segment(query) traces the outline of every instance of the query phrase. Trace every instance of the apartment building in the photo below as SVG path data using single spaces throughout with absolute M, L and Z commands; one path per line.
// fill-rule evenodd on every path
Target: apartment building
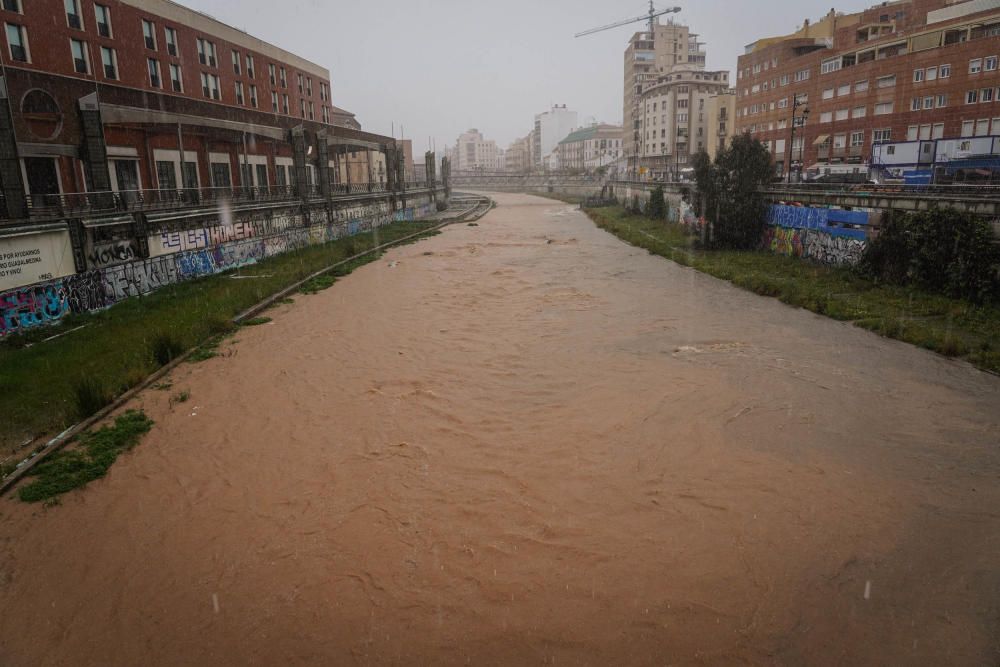
M 500 152 L 494 140 L 487 140 L 479 130 L 471 129 L 460 135 L 452 152 L 452 168 L 457 171 L 498 171 L 500 167 Z
M 166 0 L 6 0 L 1 4 L 4 93 L 8 99 L 1 113 L 10 114 L 8 127 L 0 132 L 0 173 L 9 217 L 24 217 L 31 198 L 92 191 L 130 192 L 153 189 L 292 186 L 298 180 L 312 184 L 347 176 L 349 169 L 335 164 L 350 146 L 316 138 L 337 128 L 359 140 L 353 151 L 365 153 L 392 145 L 392 139 L 362 133 L 354 115 L 333 105 L 330 72 L 325 68 L 200 13 Z M 307 154 L 306 165 L 296 170 L 294 146 L 300 140 Z
M 881 169 L 896 150 L 882 148 L 895 143 L 911 143 L 916 163 L 935 150 L 918 142 L 993 136 L 1000 136 L 1000 69 L 1000 0 L 904 0 L 883 3 L 852 15 L 831 12 L 816 24 L 807 20 L 799 31 L 785 36 L 762 39 L 749 45 L 739 59 L 737 79 L 737 130 L 749 132 L 761 139 L 773 154 L 779 173 L 802 170 L 808 175 Z
M 558 161 L 553 154 L 556 150 L 560 141 L 570 134 L 578 125 L 578 115 L 576 111 L 569 110 L 565 104 L 554 106 L 548 111 L 535 115 L 532 156 L 535 168 L 557 168 Z
M 718 153 L 728 145 L 735 133 L 736 105 L 736 95 L 734 89 L 729 89 L 724 92 L 709 95 L 706 105 L 706 134 L 705 149 L 710 158 L 714 160 Z
M 673 67 L 670 72 L 646 83 L 642 93 L 637 98 L 640 104 L 637 119 L 641 141 L 637 150 L 638 166 L 654 176 L 671 178 L 687 167 L 691 155 L 708 148 L 710 127 L 712 123 L 709 100 L 729 90 L 729 72 Z
M 632 163 L 632 170 L 638 168 L 638 160 L 642 155 L 647 141 L 643 127 L 645 108 L 644 91 L 664 76 L 678 69 L 689 71 L 705 70 L 706 54 L 697 34 L 691 33 L 689 28 L 672 22 L 660 26 L 658 18 L 653 30 L 635 33 L 624 53 L 623 123 L 626 133 L 624 150 L 627 160 Z
M 527 173 L 531 171 L 532 167 L 530 142 L 531 144 L 531 135 L 518 139 L 511 143 L 506 151 L 505 170 L 514 173 Z
M 558 144 L 559 162 L 561 169 L 579 171 L 591 171 L 608 166 L 618 161 L 622 156 L 622 127 L 606 124 L 596 124 L 574 131 Z

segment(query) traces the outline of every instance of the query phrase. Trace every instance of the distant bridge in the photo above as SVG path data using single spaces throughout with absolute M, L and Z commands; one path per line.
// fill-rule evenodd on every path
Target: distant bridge
M 1000 217 L 1000 186 L 959 185 L 917 186 L 860 184 L 822 184 L 800 183 L 788 185 L 776 185 L 765 189 L 764 194 L 772 203 L 788 203 L 814 206 L 909 211 L 924 211 L 939 208 L 951 208 L 988 217 Z M 558 193 L 583 196 L 595 196 L 604 193 L 624 198 L 649 192 L 659 184 L 667 194 L 682 195 L 694 190 L 692 183 L 660 183 L 645 181 L 627 181 L 554 173 L 550 174 L 522 175 L 499 172 L 489 173 L 465 173 L 453 174 L 453 185 L 465 188 L 499 192 Z

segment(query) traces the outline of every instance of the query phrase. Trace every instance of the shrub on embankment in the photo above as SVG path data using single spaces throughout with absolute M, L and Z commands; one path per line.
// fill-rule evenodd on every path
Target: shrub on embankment
M 1000 247 L 996 243 L 991 225 L 979 216 L 950 209 L 892 216 L 875 239 L 870 241 L 858 268 L 863 275 L 875 281 L 898 285 L 908 285 L 977 303 L 983 303 L 1000 300 Z

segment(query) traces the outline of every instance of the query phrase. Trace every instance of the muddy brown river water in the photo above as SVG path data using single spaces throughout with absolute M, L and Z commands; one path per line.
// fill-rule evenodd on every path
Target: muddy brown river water
M 176 390 L 190 390 L 190 402 L 170 407 L 169 392 L 149 391 L 136 400 L 157 423 L 152 433 L 105 478 L 47 510 L 4 497 L 0 504 L 0 665 L 347 665 L 351 664 L 772 665 L 997 665 L 1000 657 L 1000 379 L 916 348 L 762 298 L 623 244 L 567 205 L 532 197 L 499 194 L 500 207 L 479 222 L 391 252 L 325 291 L 275 310 L 272 324 L 241 331 L 227 356 L 180 368 L 172 377 Z

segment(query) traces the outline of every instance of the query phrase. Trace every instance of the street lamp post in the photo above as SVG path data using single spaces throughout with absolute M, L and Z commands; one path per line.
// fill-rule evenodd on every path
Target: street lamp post
M 798 96 L 793 96 L 793 104 L 791 124 L 791 134 L 789 150 L 789 157 L 787 169 L 786 182 L 790 185 L 791 179 L 792 169 L 794 154 L 794 141 L 796 129 L 796 123 L 798 119 L 802 120 L 803 128 L 810 113 L 810 111 L 805 102 L 801 101 Z M 801 115 L 797 115 L 797 110 L 801 107 L 805 107 Z

